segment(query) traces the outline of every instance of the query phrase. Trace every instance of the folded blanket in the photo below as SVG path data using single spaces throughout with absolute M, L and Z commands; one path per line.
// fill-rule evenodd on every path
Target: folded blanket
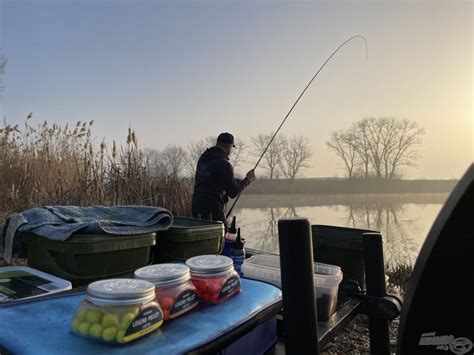
M 163 208 L 146 206 L 116 206 L 112 207 L 100 206 L 83 207 L 73 206 L 46 206 L 42 208 L 33 208 L 9 217 L 2 231 L 2 236 L 5 240 L 4 259 L 10 264 L 14 243 L 14 239 L 18 232 L 30 231 L 40 236 L 55 240 L 64 241 L 73 234 L 93 234 L 132 235 L 143 234 L 166 230 L 172 225 L 173 217 L 169 211 Z M 23 240 L 17 244 L 17 248 L 21 251 Z

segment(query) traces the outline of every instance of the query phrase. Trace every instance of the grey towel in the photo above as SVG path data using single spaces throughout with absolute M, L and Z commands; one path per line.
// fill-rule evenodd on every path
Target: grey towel
M 10 264 L 15 235 L 19 232 L 30 231 L 36 234 L 50 239 L 64 241 L 74 233 L 79 234 L 98 234 L 105 233 L 115 235 L 132 235 L 150 233 L 167 229 L 173 224 L 173 217 L 169 211 L 163 208 L 146 206 L 116 206 L 112 207 L 100 206 L 83 207 L 73 206 L 47 206 L 42 208 L 35 208 L 10 216 L 3 228 L 2 235 L 5 239 L 4 259 Z

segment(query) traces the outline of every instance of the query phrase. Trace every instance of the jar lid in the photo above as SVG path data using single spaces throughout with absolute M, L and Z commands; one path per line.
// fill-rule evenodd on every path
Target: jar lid
M 200 275 L 219 274 L 228 272 L 229 270 L 233 270 L 233 260 L 227 256 L 219 255 L 201 255 L 190 258 L 186 261 L 186 265 L 191 269 L 191 274 L 196 275 Z
M 189 280 L 190 278 L 190 272 L 189 267 L 183 264 L 175 263 L 167 263 L 163 264 L 159 264 L 147 266 L 136 270 L 134 273 L 135 278 L 145 280 L 151 282 L 156 286 L 170 286 L 176 284 L 180 284 Z
M 155 286 L 150 282 L 144 280 L 128 279 L 109 279 L 94 282 L 88 285 L 86 299 L 97 305 L 125 305 L 145 303 L 155 299 Z

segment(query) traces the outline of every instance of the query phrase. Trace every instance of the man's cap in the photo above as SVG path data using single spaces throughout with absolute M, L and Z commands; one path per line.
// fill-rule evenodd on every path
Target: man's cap
M 226 132 L 219 134 L 219 135 L 217 139 L 217 143 L 220 143 L 231 144 L 235 147 L 233 135 L 227 132 Z

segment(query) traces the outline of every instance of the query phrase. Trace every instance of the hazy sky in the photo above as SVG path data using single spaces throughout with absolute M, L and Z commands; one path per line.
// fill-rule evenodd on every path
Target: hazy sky
M 369 49 L 368 62 L 362 40 L 352 41 L 324 69 L 295 109 L 281 132 L 287 135 L 300 134 L 311 137 L 314 156 L 305 177 L 343 175 L 335 155 L 327 150 L 325 143 L 332 131 L 348 127 L 354 122 L 368 116 L 391 116 L 415 121 L 425 129 L 418 168 L 407 170 L 408 178 L 459 178 L 473 159 L 473 1 L 326 1 L 322 2 L 216 1 L 44 1 L 0 0 L 1 22 L 0 48 L 8 60 L 1 114 L 10 123 L 22 123 L 29 112 L 34 112 L 34 122 L 47 121 L 61 123 L 95 120 L 94 134 L 99 142 L 104 137 L 124 143 L 128 126 L 136 131 L 141 147 L 161 148 L 174 143 L 185 146 L 189 142 L 227 131 L 250 143 L 250 137 L 275 130 L 301 91 L 319 67 L 337 46 L 352 35 L 361 34 L 367 38 Z

